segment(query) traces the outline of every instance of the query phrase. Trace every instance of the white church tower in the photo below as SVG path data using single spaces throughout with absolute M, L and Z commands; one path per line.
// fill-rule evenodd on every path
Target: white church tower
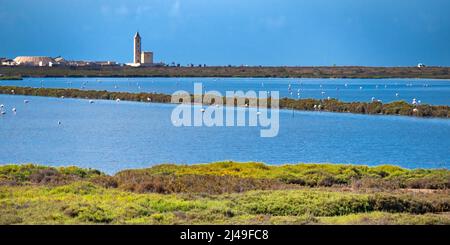
M 136 32 L 134 39 L 133 59 L 133 63 L 126 63 L 127 66 L 137 67 L 144 66 L 152 66 L 153 64 L 153 52 L 149 51 L 142 51 L 141 46 L 141 37 L 139 33 L 140 32 Z
M 139 32 L 137 32 L 134 37 L 134 63 L 136 64 L 140 64 L 141 62 L 141 38 L 139 34 Z

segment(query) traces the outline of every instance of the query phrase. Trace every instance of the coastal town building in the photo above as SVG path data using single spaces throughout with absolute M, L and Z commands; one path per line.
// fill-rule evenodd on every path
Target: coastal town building
M 114 61 L 82 61 L 84 60 L 79 61 L 73 60 L 69 60 L 71 61 L 65 61 L 63 65 L 65 66 L 78 67 L 96 67 L 113 66 L 117 66 L 120 64 L 118 64 Z
M 112 61 L 87 61 L 67 60 L 60 56 L 54 58 L 45 56 L 19 56 L 13 59 L 3 58 L 0 59 L 0 65 L 5 66 L 25 66 L 48 67 L 58 66 L 81 67 L 96 67 L 115 66 L 119 66 L 118 62 Z
M 48 67 L 58 66 L 77 67 L 97 67 L 114 66 L 118 66 L 122 65 L 114 61 L 95 61 L 73 60 L 67 60 L 60 56 L 54 58 L 46 56 L 19 56 L 13 59 L 4 58 L 0 58 L 0 65 L 5 66 L 25 66 Z M 150 51 L 142 51 L 142 41 L 139 32 L 136 32 L 134 38 L 133 59 L 133 63 L 128 63 L 125 65 L 134 67 L 149 66 L 163 66 L 165 63 L 154 63 L 153 59 L 154 57 L 154 53 Z
M 51 57 L 41 56 L 19 56 L 15 58 L 14 61 L 17 65 L 28 66 L 51 66 L 55 63 L 57 63 Z
M 17 64 L 14 61 L 14 60 L 6 58 L 0 58 L 0 65 L 5 66 L 13 66 Z
M 142 43 L 140 34 L 137 32 L 134 37 L 133 59 L 133 63 L 128 63 L 125 65 L 137 67 L 142 66 L 150 66 L 154 65 L 153 60 L 153 52 L 147 51 L 142 51 L 141 45 Z
M 142 52 L 141 55 L 141 63 L 144 64 L 153 64 L 153 52 L 151 52 L 145 51 L 147 52 Z

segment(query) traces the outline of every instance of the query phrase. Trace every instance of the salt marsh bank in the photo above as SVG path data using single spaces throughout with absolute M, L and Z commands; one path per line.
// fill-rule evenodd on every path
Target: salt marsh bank
M 293 78 L 184 78 L 160 78 L 156 77 L 144 78 L 122 78 L 84 77 L 80 78 L 64 77 L 57 78 L 25 78 L 21 80 L 10 80 L 0 81 L 0 86 L 13 86 L 55 88 L 68 88 L 90 90 L 104 90 L 112 92 L 155 93 L 171 94 L 176 91 L 182 90 L 194 93 L 194 83 L 202 82 L 204 91 L 216 90 L 223 94 L 227 91 L 279 91 L 281 98 L 285 97 L 299 99 L 312 98 L 319 99 L 334 98 L 346 102 L 369 102 L 373 100 L 380 100 L 384 103 L 401 100 L 411 103 L 415 99 L 425 104 L 438 105 L 450 105 L 450 80 L 446 79 L 321 79 Z
M 260 163 L 219 162 L 208 164 L 186 165 L 160 165 L 144 169 L 124 170 L 112 175 L 107 175 L 97 170 L 74 167 L 63 167 L 59 168 L 31 165 L 14 165 L 0 166 L 0 224 L 411 224 L 450 224 L 450 194 L 450 170 L 410 170 L 392 166 L 369 167 L 365 166 L 328 164 L 301 164 L 277 166 L 270 166 Z

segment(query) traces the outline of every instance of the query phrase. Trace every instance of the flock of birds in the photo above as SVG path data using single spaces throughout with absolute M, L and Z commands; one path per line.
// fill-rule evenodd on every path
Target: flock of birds
M 327 92 L 323 90 L 323 85 L 321 84 L 320 83 L 319 87 L 322 91 L 320 93 L 322 97 L 321 97 L 323 100 Z M 288 93 L 289 93 L 292 98 L 293 96 L 293 92 L 292 85 L 290 82 L 288 85 Z M 419 100 L 415 98 L 414 97 L 411 103 L 413 105 L 417 105 L 421 104 L 421 100 Z M 299 88 L 297 90 L 297 99 L 300 99 L 302 90 L 303 89 Z M 381 102 L 383 101 L 375 98 L 376 97 L 371 97 L 371 102 Z M 395 96 L 396 98 L 400 97 L 400 93 L 396 91 Z M 414 85 L 411 83 L 407 83 L 406 85 L 407 87 L 411 87 Z M 348 88 L 349 87 L 349 83 L 345 83 L 343 87 Z M 363 85 L 358 87 L 359 91 L 364 89 Z M 339 86 L 335 88 L 338 94 L 340 90 Z M 380 85 L 375 85 L 375 89 L 379 89 Z M 422 85 L 425 87 L 429 87 L 431 85 L 427 84 Z M 385 83 L 384 87 L 385 89 L 389 87 Z M 328 100 L 332 99 L 329 95 L 326 99 Z M 302 83 L 299 83 L 300 87 L 302 86 Z M 264 85 L 264 83 L 262 83 L 262 88 Z M 398 86 L 397 82 L 395 85 Z
M 5 110 L 6 108 L 4 104 L 0 104 L 0 115 L 4 115 L 6 114 L 6 110 Z M 11 110 L 12 112 L 12 113 L 16 114 L 17 110 L 14 106 Z M 28 100 L 24 100 L 24 103 L 29 103 L 29 101 Z
M 0 115 L 4 115 L 7 114 L 6 106 L 4 104 L 0 104 Z M 81 89 L 85 89 L 88 83 L 88 81 L 86 81 L 81 84 Z M 17 113 L 17 110 L 14 106 L 11 110 L 14 115 L 18 114 Z M 44 82 L 42 79 L 40 82 L 41 88 L 44 88 Z M 91 99 L 87 102 L 89 102 L 89 104 L 94 104 L 95 102 L 96 101 Z M 26 99 L 23 101 L 25 105 L 26 104 L 30 103 L 30 101 Z M 57 123 L 58 125 L 62 125 L 62 121 L 59 121 L 58 119 Z M 146 101 L 150 102 L 153 100 L 152 99 L 148 97 Z M 67 83 L 70 87 L 73 83 L 69 81 Z M 138 82 L 137 84 L 139 91 L 141 88 L 141 87 Z M 118 103 L 122 100 L 118 98 L 116 100 L 117 104 Z M 11 90 L 11 94 L 15 94 L 15 90 Z M 97 79 L 97 82 L 101 83 L 101 80 Z M 63 99 L 66 97 L 62 96 L 59 98 Z M 113 86 L 117 89 L 118 87 L 117 85 Z

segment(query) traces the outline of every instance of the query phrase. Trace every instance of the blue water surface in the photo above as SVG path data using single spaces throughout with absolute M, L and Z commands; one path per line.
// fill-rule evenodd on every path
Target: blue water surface
M 0 104 L 4 105 L 7 114 L 0 116 L 0 164 L 17 163 L 35 163 L 58 166 L 74 165 L 98 169 L 111 174 L 123 169 L 148 167 L 155 164 L 166 163 L 191 164 L 225 160 L 246 161 L 260 161 L 273 164 L 296 163 L 300 162 L 365 164 L 369 165 L 392 164 L 410 168 L 448 168 L 450 161 L 450 119 L 430 119 L 395 116 L 383 116 L 314 112 L 305 112 L 280 110 L 280 128 L 278 136 L 273 138 L 260 138 L 260 127 L 175 127 L 172 123 L 171 114 L 176 105 L 166 104 L 95 100 L 91 105 L 88 100 L 6 95 L 0 95 Z M 12 108 L 16 108 L 16 113 L 12 113 Z

